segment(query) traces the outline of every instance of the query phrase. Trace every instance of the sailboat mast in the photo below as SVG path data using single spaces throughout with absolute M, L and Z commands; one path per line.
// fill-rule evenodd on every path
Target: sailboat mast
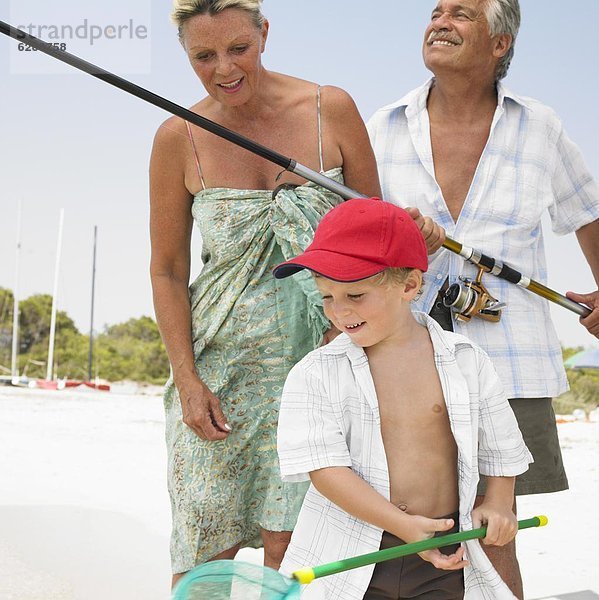
M 94 226 L 93 249 L 92 274 L 91 299 L 90 331 L 89 332 L 89 345 L 88 368 L 88 381 L 92 382 L 93 364 L 93 334 L 94 312 L 95 286 L 96 262 L 97 231 L 97 226 Z
M 56 318 L 57 306 L 58 284 L 60 260 L 61 256 L 62 239 L 64 216 L 64 208 L 61 208 L 60 212 L 58 238 L 57 245 L 54 283 L 51 318 L 49 343 L 47 367 L 46 380 L 50 381 L 53 380 L 54 346 L 55 340 Z
M 18 349 L 19 345 L 18 340 L 19 303 L 19 266 L 21 242 L 21 225 L 22 203 L 19 199 L 17 213 L 16 246 L 15 271 L 15 278 L 13 296 L 13 317 L 12 340 L 11 369 L 11 378 L 15 384 L 19 376 L 18 369 Z

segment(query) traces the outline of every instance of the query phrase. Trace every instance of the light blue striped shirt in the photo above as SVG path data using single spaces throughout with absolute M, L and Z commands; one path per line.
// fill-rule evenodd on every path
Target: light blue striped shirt
M 554 232 L 560 235 L 570 233 L 599 218 L 599 187 L 590 174 L 578 148 L 567 136 L 560 120 L 552 110 L 534 99 L 519 97 L 498 84 L 498 102 L 488 139 L 457 222 L 453 221 L 435 178 L 427 103 L 433 79 L 396 102 L 377 111 L 369 121 L 368 128 L 378 164 L 384 199 L 402 206 L 414 206 L 445 228 L 448 236 L 503 261 L 538 282 L 546 283 L 546 265 L 541 220 L 544 211 L 548 209 Z M 490 323 L 476 317 L 467 323 L 453 321 L 455 331 L 469 337 L 490 355 L 509 398 L 554 397 L 568 390 L 560 344 L 550 318 L 548 302 L 534 294 L 490 275 L 485 275 L 482 280 L 494 297 L 507 304 L 499 323 Z M 477 269 L 449 250 L 441 249 L 430 260 L 423 293 L 415 308 L 429 313 L 446 276 L 452 284 L 461 275 L 474 279 Z

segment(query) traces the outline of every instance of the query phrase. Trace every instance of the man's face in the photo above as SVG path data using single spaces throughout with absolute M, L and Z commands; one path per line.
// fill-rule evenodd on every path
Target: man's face
M 444 71 L 466 72 L 479 69 L 489 70 L 490 74 L 494 74 L 497 62 L 495 51 L 497 44 L 497 38 L 490 38 L 488 24 L 484 9 L 485 0 L 440 0 L 431 14 L 431 20 L 425 31 L 423 46 L 423 56 L 426 67 L 435 74 Z

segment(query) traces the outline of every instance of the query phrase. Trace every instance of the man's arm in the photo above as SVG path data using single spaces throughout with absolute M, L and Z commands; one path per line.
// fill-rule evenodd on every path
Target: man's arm
M 576 233 L 580 246 L 590 268 L 596 283 L 599 288 L 599 218 L 577 230 Z M 585 318 L 580 319 L 581 324 L 586 327 L 589 332 L 599 339 L 599 289 L 594 292 L 583 294 L 571 292 L 567 292 L 566 296 L 573 301 L 585 304 L 592 309 L 592 313 Z
M 598 219 L 578 229 L 576 233 L 579 243 L 593 274 L 595 281 L 599 288 L 599 219 Z

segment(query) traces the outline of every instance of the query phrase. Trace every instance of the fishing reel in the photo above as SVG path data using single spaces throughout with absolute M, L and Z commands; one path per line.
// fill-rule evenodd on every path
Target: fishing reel
M 443 298 L 443 304 L 451 310 L 457 320 L 468 322 L 475 316 L 491 322 L 498 322 L 501 317 L 501 309 L 505 307 L 505 303 L 500 302 L 491 295 L 482 282 L 482 276 L 485 271 L 484 267 L 479 267 L 477 275 L 474 281 L 465 277 L 459 277 L 460 283 L 455 283 L 448 287 Z

